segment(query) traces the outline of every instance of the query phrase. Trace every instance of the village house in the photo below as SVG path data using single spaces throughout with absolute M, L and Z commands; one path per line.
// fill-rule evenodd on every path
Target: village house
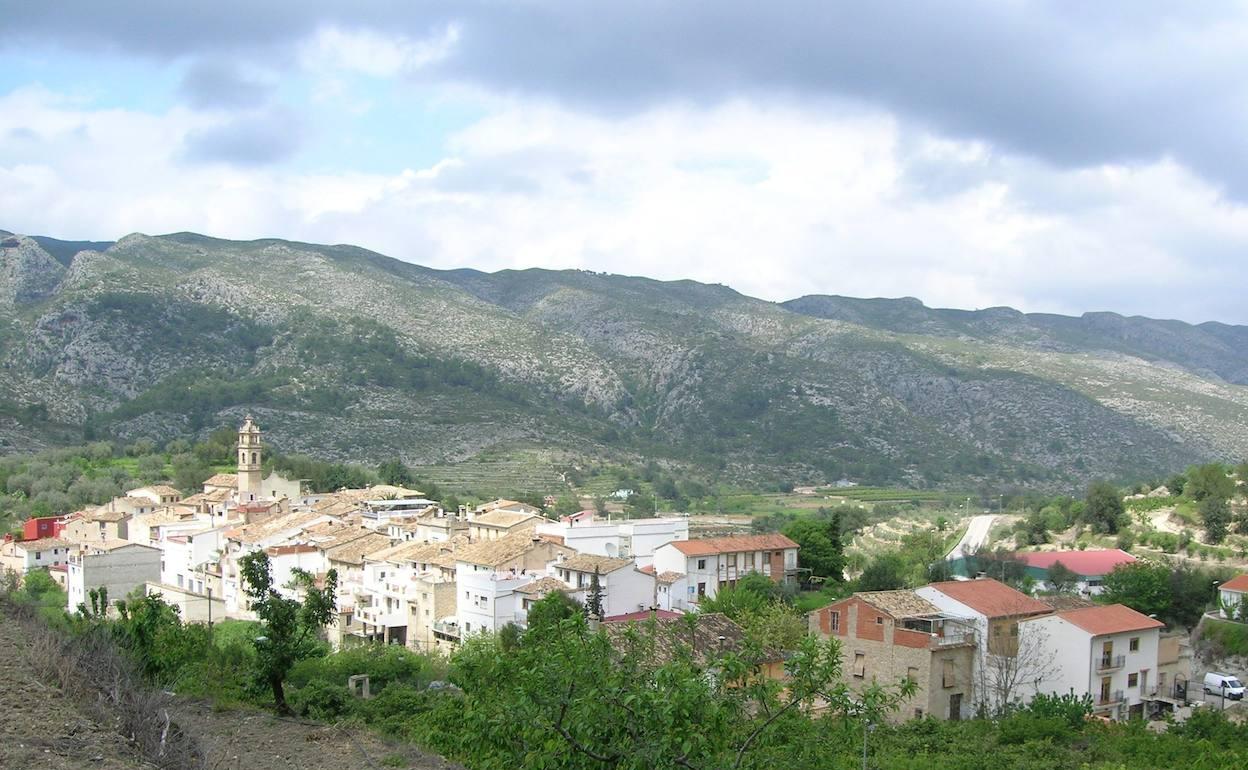
M 10 541 L 0 544 L 0 566 L 22 575 L 31 570 L 46 568 L 62 568 L 68 563 L 70 555 L 77 550 L 76 545 L 64 539 L 58 538 L 46 538 L 32 541 Z
M 548 565 L 547 572 L 565 583 L 568 587 L 570 596 L 583 604 L 588 601 L 595 573 L 597 573 L 602 602 L 603 616 L 629 613 L 654 608 L 656 603 L 656 583 L 654 575 L 639 570 L 633 560 L 581 553 L 558 559 Z
M 90 591 L 105 589 L 109 607 L 115 601 L 125 599 L 134 591 L 145 592 L 147 584 L 160 581 L 161 549 L 130 542 L 113 540 L 105 544 L 90 545 L 72 556 L 67 565 L 67 610 L 73 612 L 83 605 L 90 607 Z
M 640 567 L 650 566 L 656 549 L 667 543 L 688 540 L 688 520 L 685 516 L 614 520 L 602 517 L 589 509 L 554 521 L 543 521 L 537 525 L 538 532 L 563 538 L 563 543 L 579 552 L 611 557 L 631 558 Z
M 677 572 L 687 575 L 686 602 L 694 606 L 705 597 L 713 598 L 722 586 L 734 586 L 738 579 L 752 572 L 760 573 L 777 583 L 793 582 L 797 573 L 797 554 L 800 545 L 782 534 L 736 536 L 678 541 L 665 544 L 655 550 L 653 563 L 656 573 Z
M 443 566 L 446 557 L 469 542 L 462 534 L 451 540 L 426 543 L 404 542 L 365 556 L 362 585 L 355 595 L 355 608 L 351 633 L 360 637 L 390 643 L 401 643 L 420 652 L 438 647 L 433 625 L 440 619 L 454 616 L 457 608 L 455 574 L 453 562 L 449 569 Z
M 497 511 L 503 511 L 513 513 L 525 513 L 540 516 L 542 512 L 539 508 L 519 501 L 503 499 L 498 499 L 479 505 L 470 511 L 466 511 L 466 516 L 469 520 L 474 519 L 478 516 Z
M 21 540 L 33 540 L 60 537 L 65 525 L 70 517 L 74 517 L 85 512 L 81 511 L 64 516 L 33 517 L 24 521 Z
M 1087 694 L 1092 696 L 1094 712 L 1115 719 L 1145 716 L 1145 701 L 1156 698 L 1161 622 L 1120 604 L 1115 604 L 1062 611 L 1051 615 L 1025 619 L 1019 623 L 1023 646 L 1034 640 L 1034 646 L 1052 650 L 1052 659 L 1049 668 L 1035 684 L 1033 692 Z
M 157 506 L 170 505 L 179 502 L 182 498 L 181 492 L 169 485 L 151 485 L 127 491 L 127 496 L 147 499 Z
M 546 575 L 547 565 L 559 556 L 570 557 L 575 554 L 572 550 L 536 535 L 531 529 L 515 532 L 498 539 L 472 543 L 456 550 L 457 613 L 454 631 L 447 624 L 441 628 L 448 636 L 456 630 L 463 636 L 484 632 L 494 632 L 505 625 L 516 622 L 520 601 L 515 589 Z
M 1239 574 L 1219 586 L 1219 611 L 1222 618 L 1237 618 L 1240 614 L 1240 609 L 1245 593 L 1248 593 L 1248 574 Z
M 1043 649 L 1026 648 L 1020 658 L 1019 635 L 1019 621 L 1032 617 L 1053 613 L 1051 607 L 994 579 L 980 578 L 974 580 L 940 582 L 914 589 L 918 595 L 952 617 L 965 618 L 975 632 L 976 648 L 975 673 L 977 685 L 972 696 L 976 707 L 982 703 L 993 711 L 1003 707 L 1020 696 L 1017 680 L 1044 672 L 1048 652 Z
M 1044 591 L 1053 590 L 1048 571 L 1059 562 L 1076 576 L 1075 589 L 1081 596 L 1096 596 L 1103 592 L 1103 580 L 1115 567 L 1136 562 L 1135 557 L 1119 549 L 1093 549 L 1089 550 L 1020 552 L 1014 555 L 1025 564 L 1024 573 L 1036 581 L 1037 590 Z
M 937 719 L 960 720 L 972 714 L 977 636 L 972 619 L 949 614 L 909 589 L 888 591 L 861 592 L 817 610 L 808 616 L 811 633 L 824 638 L 836 638 L 840 643 L 844 662 L 842 678 L 852 690 L 857 691 L 874 683 L 891 684 L 907 679 L 916 683 L 918 689 L 893 715 L 900 720 L 929 716 Z
M 106 506 L 91 510 L 81 511 L 72 515 L 64 522 L 59 536 L 63 539 L 76 543 L 85 544 L 111 540 L 121 540 L 128 539 L 130 531 L 130 523 L 136 513 L 126 510 L 124 506 Z M 154 512 L 155 508 L 144 508 L 142 514 Z
M 468 530 L 469 536 L 473 542 L 478 542 L 498 539 L 519 531 L 534 528 L 542 518 L 534 513 L 522 511 L 518 512 L 504 509 L 496 509 L 485 513 L 481 513 L 472 518 L 468 523 Z

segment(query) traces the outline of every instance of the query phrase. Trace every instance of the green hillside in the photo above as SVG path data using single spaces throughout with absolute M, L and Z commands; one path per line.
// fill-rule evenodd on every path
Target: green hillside
M 16 451 L 96 437 L 168 439 L 199 434 L 252 410 L 281 450 L 370 463 L 396 456 L 446 482 L 483 478 L 493 466 L 517 489 L 526 475 L 556 479 L 560 468 L 651 459 L 721 482 L 783 481 L 814 484 L 847 478 L 873 485 L 960 487 L 980 483 L 1067 487 L 1092 477 L 1155 475 L 1200 459 L 1248 457 L 1248 332 L 1244 328 L 1122 318 L 1027 316 L 1005 309 L 973 313 L 929 310 L 916 301 L 807 298 L 780 305 L 749 298 L 722 286 L 567 271 L 435 271 L 349 246 L 323 246 L 274 240 L 232 242 L 184 233 L 157 237 L 133 235 L 77 253 L 64 241 L 7 236 L 0 242 L 0 451 Z

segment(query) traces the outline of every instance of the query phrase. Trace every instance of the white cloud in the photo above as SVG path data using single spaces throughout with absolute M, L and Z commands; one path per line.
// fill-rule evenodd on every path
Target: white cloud
M 307 70 L 327 72 L 347 71 L 376 77 L 391 77 L 408 74 L 445 58 L 453 51 L 460 38 L 460 27 L 455 24 L 449 24 L 423 39 L 416 39 L 400 34 L 389 34 L 367 29 L 345 29 L 336 25 L 326 25 L 319 28 L 316 33 L 299 45 L 299 60 Z
M 843 107 L 765 107 L 742 100 L 705 108 L 674 104 L 621 119 L 596 118 L 550 105 L 491 100 L 492 114 L 451 138 L 448 157 L 429 167 L 390 174 L 304 174 L 282 166 L 251 168 L 186 165 L 176 152 L 185 137 L 212 124 L 210 116 L 178 109 L 161 114 L 91 109 L 44 90 L 24 89 L 0 98 L 0 227 L 68 238 L 111 238 L 130 232 L 195 230 L 227 238 L 275 237 L 356 244 L 437 268 L 569 267 L 724 283 L 750 294 L 778 300 L 809 293 L 919 297 L 929 304 L 964 308 L 1007 304 L 1027 310 L 1070 311 L 1109 309 L 1199 320 L 1211 317 L 1244 322 L 1234 270 L 1248 242 L 1248 213 L 1174 161 L 1067 171 L 919 131 L 882 112 Z

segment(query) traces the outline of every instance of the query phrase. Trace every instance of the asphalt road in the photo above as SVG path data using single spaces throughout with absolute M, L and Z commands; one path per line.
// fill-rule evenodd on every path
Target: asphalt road
M 990 530 L 997 517 L 996 515 L 987 514 L 972 517 L 967 530 L 963 537 L 946 556 L 947 561 L 964 557 L 969 553 L 975 551 L 984 544 L 987 539 Z

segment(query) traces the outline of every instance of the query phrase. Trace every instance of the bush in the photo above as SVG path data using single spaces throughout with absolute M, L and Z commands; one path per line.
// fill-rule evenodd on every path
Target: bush
M 304 687 L 318 681 L 344 687 L 349 677 L 362 674 L 369 676 L 370 689 L 373 694 L 380 694 L 391 684 L 400 683 L 420 688 L 444 675 L 444 664 L 440 657 L 419 654 L 397 645 L 382 645 L 370 644 L 344 649 L 336 654 L 300 661 L 292 669 L 287 680 L 295 687 Z
M 356 700 L 345 685 L 337 685 L 324 681 L 314 681 L 305 687 L 292 691 L 289 697 L 289 704 L 296 714 L 318 720 L 330 722 L 336 721 L 351 712 Z

